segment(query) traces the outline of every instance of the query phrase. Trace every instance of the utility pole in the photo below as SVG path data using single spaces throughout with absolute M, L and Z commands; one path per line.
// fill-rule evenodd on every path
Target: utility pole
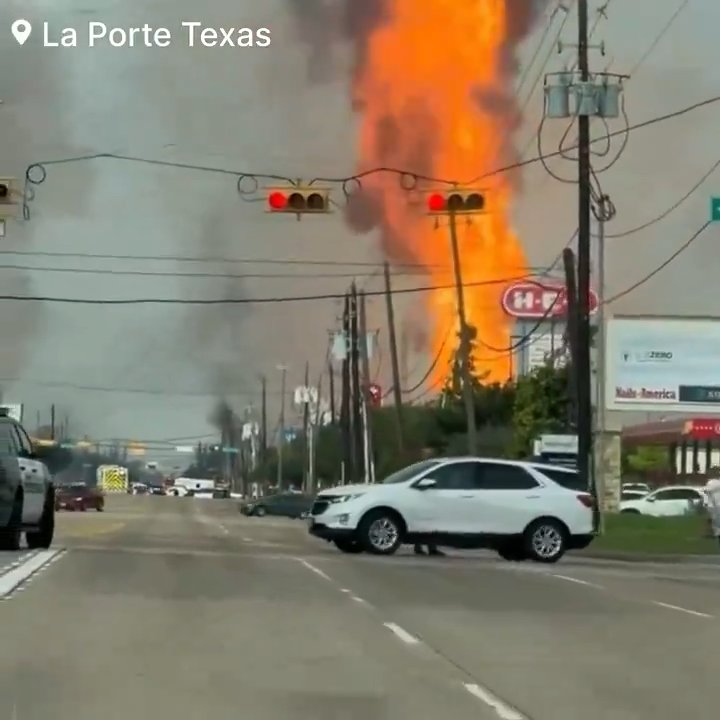
M 374 470 L 371 415 L 368 401 L 370 388 L 369 351 L 367 339 L 366 294 L 362 292 L 359 299 L 359 322 L 360 344 L 362 379 L 362 406 L 364 434 L 365 482 L 371 483 L 375 481 Z
M 260 456 L 261 462 L 265 462 L 267 455 L 267 389 L 266 387 L 267 383 L 265 375 L 262 375 L 260 379 L 261 381 L 261 426 L 260 431 L 261 435 L 260 442 Z
M 341 480 L 344 485 L 347 477 L 354 477 L 354 458 L 351 425 L 350 414 L 351 395 L 350 386 L 351 380 L 349 343 L 350 335 L 350 296 L 348 292 L 345 296 L 343 319 L 343 337 L 346 344 L 346 351 L 343 358 L 341 376 L 341 398 L 340 419 L 343 442 L 343 462 L 341 470 Z
M 457 297 L 457 307 L 460 330 L 460 358 L 464 401 L 468 428 L 468 455 L 477 455 L 477 433 L 472 379 L 470 363 L 470 330 L 467 324 L 465 311 L 464 292 L 458 242 L 455 212 L 451 211 L 449 215 L 449 224 L 454 274 Z
M 592 437 L 592 419 L 590 332 L 590 309 L 589 305 L 591 264 L 591 173 L 590 150 L 590 114 L 578 113 L 578 173 L 579 199 L 578 212 L 578 307 L 576 370 L 577 379 L 578 470 L 581 477 L 587 479 L 597 505 L 597 494 L 595 486 L 591 479 Z M 587 87 L 590 82 L 588 51 L 588 0 L 578 0 L 578 67 L 582 87 Z
M 355 460 L 353 470 L 353 482 L 359 482 L 365 471 L 364 464 L 362 460 L 363 436 L 363 429 L 361 405 L 360 362 L 358 316 L 358 296 L 356 284 L 353 282 L 351 286 L 351 311 L 350 315 L 351 331 L 351 368 L 352 374 L 351 393 L 352 401 L 351 405 L 352 433 L 352 439 Z
M 283 365 L 279 365 L 277 369 L 281 370 L 281 406 L 279 422 L 279 432 L 277 452 L 277 481 L 276 483 L 278 491 L 281 491 L 283 487 L 283 455 L 285 436 L 285 402 L 286 386 L 287 366 Z
M 51 404 L 50 411 L 50 439 L 55 441 L 56 435 L 56 411 L 55 404 Z
M 336 419 L 335 396 L 334 370 L 333 367 L 332 360 L 328 359 L 329 394 L 330 424 L 334 424 Z
M 307 492 L 310 479 L 310 444 L 309 429 L 310 425 L 309 384 L 310 380 L 309 373 L 309 362 L 306 361 L 304 378 L 303 413 L 303 438 L 304 442 L 303 463 L 303 490 Z
M 401 455 L 404 451 L 404 437 L 402 395 L 396 332 L 389 263 L 385 261 L 384 266 L 385 294 L 389 342 L 390 348 L 394 401 L 396 413 L 396 427 L 398 450 Z
M 605 307 L 605 223 L 614 216 L 614 208 L 608 196 L 603 194 L 599 199 L 595 213 L 598 225 L 597 246 L 598 263 L 597 282 L 598 304 L 597 312 L 595 405 L 596 409 L 594 481 L 593 485 L 598 499 L 604 502 L 598 502 L 598 529 L 604 533 L 604 516 L 603 507 L 605 499 L 605 485 L 606 411 L 605 384 L 606 346 Z
M 578 416 L 577 409 L 578 368 L 577 359 L 578 338 L 577 334 L 578 320 L 578 301 L 574 252 L 570 248 L 566 248 L 562 253 L 565 276 L 565 289 L 567 308 L 566 340 L 570 350 L 570 366 L 568 374 L 568 426 L 573 432 L 577 432 L 577 420 Z

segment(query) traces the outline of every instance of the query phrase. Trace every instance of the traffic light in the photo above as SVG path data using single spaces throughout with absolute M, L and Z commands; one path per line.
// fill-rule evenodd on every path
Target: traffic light
M 289 213 L 299 216 L 303 214 L 325 214 L 330 213 L 330 192 L 329 188 L 311 187 L 285 187 L 283 188 L 267 188 L 267 199 L 268 211 L 272 213 Z
M 0 218 L 11 217 L 15 215 L 18 203 L 17 199 L 19 195 L 16 185 L 16 181 L 11 178 L 0 178 Z
M 486 200 L 484 191 L 477 189 L 456 189 L 436 191 L 429 194 L 427 198 L 427 209 L 429 214 L 434 215 L 465 214 L 478 214 L 484 212 L 486 208 Z

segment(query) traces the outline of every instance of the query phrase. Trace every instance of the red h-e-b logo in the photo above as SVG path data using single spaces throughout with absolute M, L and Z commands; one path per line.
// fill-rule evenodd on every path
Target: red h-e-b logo
M 560 285 L 545 285 L 529 282 L 521 282 L 508 286 L 501 297 L 501 304 L 505 313 L 511 317 L 537 319 L 544 317 L 553 318 L 564 317 L 567 313 L 567 300 L 564 287 Z M 589 305 L 591 313 L 596 311 L 598 304 L 597 294 L 591 289 L 589 296 Z

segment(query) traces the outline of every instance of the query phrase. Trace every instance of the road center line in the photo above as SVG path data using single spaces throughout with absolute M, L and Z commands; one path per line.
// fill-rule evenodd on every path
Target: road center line
M 0 576 L 0 599 L 9 595 L 19 586 L 64 551 L 63 549 L 41 551 L 32 555 L 28 560 L 20 564 L 15 568 Z
M 577 584 L 595 588 L 598 589 L 602 589 L 604 588 L 600 585 L 587 581 L 569 576 L 562 575 L 558 574 L 552 574 L 552 577 Z
M 502 720 L 527 720 L 523 714 L 497 697 L 487 689 L 475 683 L 463 683 L 465 689 L 472 695 L 493 709 Z
M 405 643 L 411 645 L 415 645 L 420 643 L 419 639 L 412 635 L 399 625 L 391 622 L 387 622 L 382 624 L 396 635 L 401 640 Z
M 319 568 L 307 561 L 301 558 L 296 558 L 299 562 L 309 570 L 327 581 L 332 582 L 332 578 Z
M 359 604 L 361 604 L 368 605 L 367 601 L 360 597 L 355 595 L 351 595 L 351 599 L 355 602 Z
M 713 615 L 701 612 L 678 606 L 671 604 L 658 601 L 652 601 L 654 605 L 684 613 L 698 617 L 707 618 L 713 618 Z

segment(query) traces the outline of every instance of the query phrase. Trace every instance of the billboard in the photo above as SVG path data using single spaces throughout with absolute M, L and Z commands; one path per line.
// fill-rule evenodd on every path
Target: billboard
M 627 410 L 647 412 L 720 413 L 720 320 L 676 317 L 616 317 L 607 322 L 605 367 L 606 387 L 606 406 L 612 410 Z
M 505 313 L 511 317 L 523 319 L 540 319 L 546 317 L 550 319 L 564 318 L 567 313 L 567 305 L 564 286 L 558 283 L 542 283 L 531 281 L 521 281 L 509 285 L 504 291 L 501 297 L 501 305 Z M 590 312 L 596 312 L 598 305 L 598 299 L 596 293 L 591 290 L 589 297 Z

